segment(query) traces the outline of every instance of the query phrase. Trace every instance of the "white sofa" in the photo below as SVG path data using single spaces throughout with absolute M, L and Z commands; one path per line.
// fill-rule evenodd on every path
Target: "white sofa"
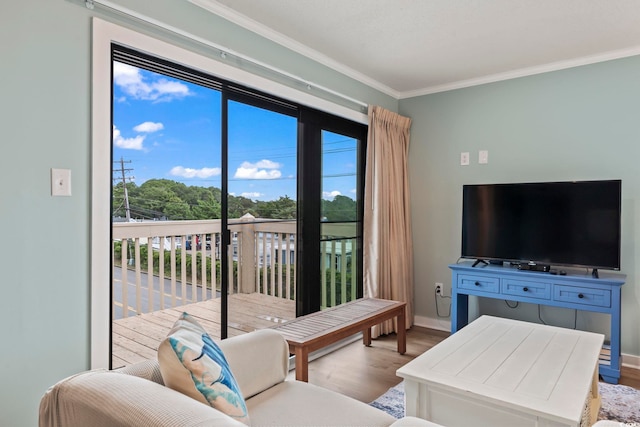
M 211 407 L 164 386 L 157 361 L 152 360 L 114 371 L 98 370 L 84 372 L 61 381 L 50 388 L 41 400 L 39 418 L 39 427 L 116 427 L 120 426 L 169 427 L 211 426 L 240 427 L 246 426 Z M 272 330 L 261 330 L 218 342 L 246 400 L 252 427 L 280 427 L 327 426 L 372 427 L 381 426 L 406 427 L 437 426 L 427 421 L 409 417 L 397 420 L 384 412 L 351 398 L 309 383 L 286 380 L 288 369 L 288 347 L 281 335 Z

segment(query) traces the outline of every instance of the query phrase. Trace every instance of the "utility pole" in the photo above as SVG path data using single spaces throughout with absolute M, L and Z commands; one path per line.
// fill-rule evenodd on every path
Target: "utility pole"
M 125 168 L 125 163 L 131 163 L 131 161 L 126 161 L 121 157 L 120 162 L 119 160 L 120 166 L 119 170 L 121 174 L 122 184 L 123 184 L 124 196 L 125 216 L 127 222 L 130 222 L 131 217 L 130 214 L 130 208 L 128 195 L 128 191 L 126 185 L 127 181 L 133 181 L 136 177 L 127 177 L 125 174 L 134 170 L 131 168 Z

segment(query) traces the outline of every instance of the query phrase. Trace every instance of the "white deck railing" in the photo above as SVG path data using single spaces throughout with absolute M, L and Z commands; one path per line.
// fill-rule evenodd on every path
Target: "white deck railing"
M 113 318 L 127 317 L 132 313 L 141 314 L 201 301 L 219 296 L 219 274 L 221 220 L 200 220 L 196 221 L 162 221 L 113 223 L 113 282 L 121 282 L 119 287 L 113 285 Z M 258 293 L 295 300 L 296 278 L 296 222 L 292 220 L 257 220 L 249 215 L 242 218 L 228 221 L 233 243 L 228 247 L 229 255 L 229 293 Z M 351 225 L 327 224 L 322 227 L 328 240 L 321 243 L 321 269 L 327 273 L 322 275 L 322 307 L 330 307 L 356 298 L 356 274 L 347 274 L 352 268 L 355 272 L 355 257 L 351 257 L 351 248 L 357 248 L 355 239 L 339 239 L 334 236 L 351 235 Z M 116 313 L 116 306 L 122 306 L 122 314 Z

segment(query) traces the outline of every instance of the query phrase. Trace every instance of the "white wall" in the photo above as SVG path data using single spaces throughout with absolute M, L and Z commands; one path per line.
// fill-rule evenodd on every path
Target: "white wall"
M 449 319 L 437 319 L 433 294 L 434 282 L 444 282 L 446 295 L 450 292 L 450 272 L 446 265 L 456 262 L 460 254 L 462 189 L 463 184 L 486 183 L 608 179 L 623 179 L 622 260 L 621 272 L 628 276 L 622 291 L 622 352 L 631 355 L 640 356 L 640 282 L 640 265 L 637 246 L 640 241 L 640 166 L 640 56 L 623 59 L 470 88 L 402 100 L 398 112 L 413 118 L 410 154 L 410 180 L 412 196 L 416 313 L 424 321 L 444 325 Z M 483 299 L 474 308 L 480 312 L 537 321 L 537 306 L 524 304 L 512 311 L 503 301 Z M 603 333 L 608 331 L 608 315 L 578 312 L 578 327 Z M 573 326 L 574 314 L 572 310 L 544 307 L 543 318 L 561 326 Z M 478 164 L 478 150 L 489 150 L 489 164 Z M 470 166 L 460 166 L 460 152 L 470 152 Z M 448 306 L 443 300 L 441 312 Z

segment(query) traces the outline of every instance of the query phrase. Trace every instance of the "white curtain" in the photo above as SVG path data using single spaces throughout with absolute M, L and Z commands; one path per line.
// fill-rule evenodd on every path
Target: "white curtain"
M 413 255 L 408 176 L 407 169 L 411 119 L 377 106 L 370 106 L 365 183 L 364 238 L 364 296 L 407 302 L 406 325 L 395 325 L 396 320 L 386 322 L 372 329 L 372 337 L 397 331 L 396 327 L 409 328 L 413 323 Z

